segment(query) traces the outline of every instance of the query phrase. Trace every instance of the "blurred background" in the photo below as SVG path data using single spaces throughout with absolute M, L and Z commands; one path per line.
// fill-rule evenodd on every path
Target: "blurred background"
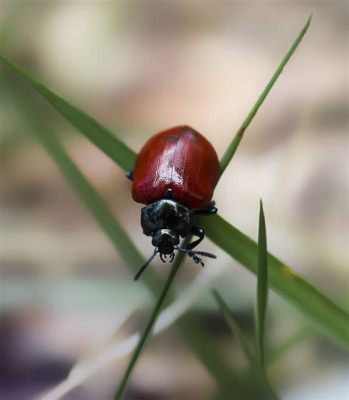
M 304 40 L 254 120 L 236 155 L 219 183 L 214 196 L 221 215 L 251 237 L 257 237 L 259 198 L 263 198 L 267 223 L 269 250 L 348 310 L 348 150 L 348 98 L 349 94 L 348 23 L 349 8 L 347 1 L 275 1 L 271 2 L 194 0 L 43 1 L 0 0 L 1 52 L 61 95 L 99 120 L 136 151 L 156 132 L 176 125 L 187 124 L 204 134 L 214 145 L 220 157 L 310 13 L 314 12 L 313 22 Z M 1 273 L 0 398 L 6 400 L 37 398 L 64 380 L 75 363 L 82 359 L 94 359 L 110 339 L 118 343 L 142 327 L 153 300 L 141 283 L 134 284 L 130 273 L 109 241 L 31 133 L 25 114 L 15 97 L 23 97 L 33 118 L 45 123 L 60 139 L 72 157 L 110 205 L 143 254 L 148 257 L 152 251 L 149 239 L 142 234 L 139 222 L 140 205 L 131 200 L 130 183 L 118 167 L 91 144 L 56 112 L 0 65 L 1 215 Z M 277 359 L 270 367 L 271 380 L 283 399 L 349 399 L 348 362 L 341 349 L 316 331 L 307 337 L 308 321 L 277 295 L 270 294 L 268 341 L 272 349 L 295 336 L 297 344 Z M 208 262 L 204 272 L 189 260 L 177 278 L 176 286 L 179 293 L 198 290 L 191 309 L 203 329 L 217 346 L 225 350 L 238 368 L 244 362 L 212 300 L 209 286 L 219 288 L 246 332 L 252 334 L 256 278 L 218 249 L 207 238 L 200 248 L 218 254 L 218 260 Z M 150 342 L 134 373 L 128 393 L 128 399 L 208 399 L 216 393 L 215 381 L 196 358 L 174 325 Z M 127 355 L 107 367 L 99 369 L 66 395 L 67 399 L 110 399 L 128 360 Z M 165 277 L 170 267 L 157 260 L 152 267 Z M 210 283 L 200 290 L 200 274 Z

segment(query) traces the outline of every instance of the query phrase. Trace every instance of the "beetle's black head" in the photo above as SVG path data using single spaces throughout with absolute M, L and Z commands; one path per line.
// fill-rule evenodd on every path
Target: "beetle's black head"
M 173 259 L 174 249 L 179 243 L 179 235 L 174 231 L 170 229 L 158 229 L 153 234 L 152 243 L 154 247 L 158 249 L 161 259 L 164 261 L 163 257 L 161 257 L 163 254 L 166 258 L 167 255 L 171 255 L 171 259 Z

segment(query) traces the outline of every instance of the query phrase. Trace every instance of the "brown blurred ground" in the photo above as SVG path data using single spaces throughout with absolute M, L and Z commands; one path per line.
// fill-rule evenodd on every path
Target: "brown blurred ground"
M 221 155 L 309 14 L 314 10 L 314 19 L 308 34 L 250 127 L 242 145 L 216 190 L 215 198 L 221 215 L 249 235 L 256 236 L 259 197 L 264 199 L 270 250 L 341 304 L 348 300 L 348 55 L 348 3 L 343 1 L 313 2 L 154 1 L 80 2 L 36 2 L 7 0 L 0 3 L 1 46 L 4 53 L 59 93 L 93 115 L 136 150 L 155 132 L 178 124 L 189 124 L 209 138 Z M 109 242 L 77 199 L 49 158 L 28 134 L 23 118 L 0 92 L 1 178 L 1 331 L 0 350 L 4 355 L 1 363 L 2 399 L 31 398 L 64 378 L 73 362 L 109 336 L 118 320 L 118 311 L 149 300 L 148 293 L 131 282 L 131 276 Z M 211 379 L 176 336 L 164 335 L 163 346 L 155 344 L 145 355 L 134 377 L 134 390 L 143 393 L 151 391 L 153 398 L 201 398 L 214 387 Z M 149 240 L 142 235 L 138 220 L 140 206 L 130 200 L 129 183 L 119 169 L 56 114 L 43 105 L 43 116 L 55 132 L 61 135 L 70 153 L 110 204 L 145 256 L 151 252 Z M 338 351 L 327 343 L 323 352 L 321 343 L 304 345 L 283 359 L 275 378 L 284 391 L 284 399 L 318 399 L 317 386 L 325 399 L 344 399 L 343 367 Z M 249 316 L 255 281 L 246 272 L 219 251 L 219 262 L 232 264 L 232 271 L 221 280 L 231 282 L 236 308 Z M 113 390 L 116 373 L 104 373 L 102 377 L 75 392 L 69 398 L 107 398 Z M 286 336 L 288 307 L 276 297 L 271 297 L 272 313 L 278 322 L 272 331 L 273 339 Z M 189 263 L 178 278 L 184 288 L 197 273 L 197 266 Z M 212 312 L 208 298 L 197 306 L 205 316 Z M 196 372 L 197 380 L 188 379 L 188 370 Z M 206 250 L 217 252 L 213 245 L 206 243 Z M 308 394 L 306 387 L 311 381 L 314 389 Z M 307 372 L 299 370 L 300 359 Z M 157 265 L 166 273 L 168 266 Z M 177 345 L 176 356 L 171 349 Z

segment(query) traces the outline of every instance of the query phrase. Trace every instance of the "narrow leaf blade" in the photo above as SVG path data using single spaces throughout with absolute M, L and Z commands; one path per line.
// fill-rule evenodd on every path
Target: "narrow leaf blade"
M 66 119 L 83 134 L 95 145 L 108 156 L 117 164 L 126 171 L 132 169 L 135 158 L 135 153 L 129 147 L 116 137 L 106 128 L 86 113 L 73 105 L 24 71 L 19 67 L 5 58 L 4 56 L 0 55 L 0 60 L 18 75 L 38 93 L 43 97 Z
M 234 155 L 243 137 L 246 130 L 251 123 L 259 109 L 268 95 L 272 88 L 275 83 L 281 74 L 284 68 L 296 50 L 298 46 L 301 42 L 309 27 L 312 19 L 312 15 L 311 14 L 306 23 L 294 41 L 284 57 L 270 80 L 261 94 L 253 107 L 245 119 L 228 147 L 222 158 L 220 163 L 221 169 L 221 174 L 224 172 Z
M 268 292 L 268 265 L 267 242 L 265 220 L 262 201 L 260 201 L 259 225 L 258 238 L 258 260 L 257 283 L 257 324 L 256 328 L 257 340 L 257 352 L 261 368 L 264 368 L 264 356 L 265 326 Z

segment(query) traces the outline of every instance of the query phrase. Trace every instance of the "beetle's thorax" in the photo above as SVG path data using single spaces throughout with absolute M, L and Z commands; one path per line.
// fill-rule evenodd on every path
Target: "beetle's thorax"
M 178 202 L 172 199 L 161 199 L 142 208 L 141 217 L 141 223 L 143 230 L 146 235 L 155 237 L 155 234 L 159 235 L 161 233 L 155 233 L 161 231 L 165 237 L 173 235 L 184 237 L 189 233 L 193 225 L 193 211 L 189 208 Z

